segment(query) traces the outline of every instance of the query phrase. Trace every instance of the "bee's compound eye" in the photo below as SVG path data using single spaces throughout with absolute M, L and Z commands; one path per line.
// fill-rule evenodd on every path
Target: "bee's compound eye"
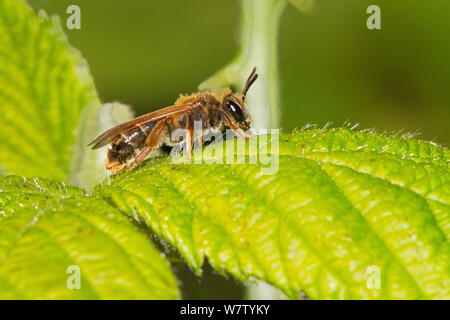
M 241 107 L 239 105 L 232 101 L 228 101 L 226 105 L 237 122 L 242 122 L 243 120 L 243 115 Z

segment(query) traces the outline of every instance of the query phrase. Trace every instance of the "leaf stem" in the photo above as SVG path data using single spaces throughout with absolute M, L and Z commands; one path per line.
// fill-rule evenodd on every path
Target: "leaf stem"
M 256 65 L 260 77 L 249 92 L 247 96 L 247 103 L 251 112 L 255 129 L 267 129 L 280 127 L 280 104 L 277 44 L 279 20 L 287 4 L 286 0 L 242 0 L 240 49 L 235 58 L 226 66 L 200 85 L 200 88 L 220 89 L 230 85 L 236 88 L 242 88 L 248 72 Z M 249 285 L 246 290 L 246 298 L 267 298 L 280 299 L 280 290 L 260 282 L 255 285 Z
M 200 88 L 206 88 L 217 90 L 227 86 L 231 86 L 241 89 L 248 74 L 253 66 L 257 67 L 260 77 L 248 94 L 248 103 L 254 122 L 254 129 L 279 127 L 280 123 L 278 59 L 277 50 L 277 43 L 279 20 L 283 11 L 287 4 L 286 0 L 242 0 L 242 7 L 240 45 L 240 49 L 237 55 L 230 63 L 200 85 Z

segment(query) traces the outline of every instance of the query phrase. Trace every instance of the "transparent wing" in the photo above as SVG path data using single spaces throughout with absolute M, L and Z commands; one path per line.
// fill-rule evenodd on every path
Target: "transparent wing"
M 119 125 L 110 129 L 103 133 L 94 140 L 86 146 L 92 146 L 92 149 L 96 149 L 104 146 L 110 143 L 116 139 L 121 134 L 133 129 L 138 125 L 144 125 L 150 122 L 156 121 L 166 117 L 170 116 L 191 110 L 199 106 L 200 104 L 196 102 L 188 104 L 180 105 L 175 105 L 164 108 L 141 116 Z

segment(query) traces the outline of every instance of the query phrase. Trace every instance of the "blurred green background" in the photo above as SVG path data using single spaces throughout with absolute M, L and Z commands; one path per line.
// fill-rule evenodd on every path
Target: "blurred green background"
M 447 145 L 450 140 L 450 0 L 421 1 L 417 0 L 376 1 L 372 0 L 317 0 L 314 12 L 305 15 L 289 5 L 281 20 L 279 50 L 279 59 L 281 83 L 282 130 L 286 132 L 309 123 L 342 125 L 346 120 L 360 124 L 360 128 L 374 128 L 382 132 L 422 132 L 419 137 Z M 193 93 L 199 84 L 228 62 L 235 54 L 238 46 L 240 15 L 239 0 L 78 0 L 28 0 L 32 6 L 60 16 L 65 27 L 66 9 L 72 3 L 81 7 L 81 30 L 65 30 L 72 45 L 80 50 L 89 63 L 102 101 L 119 101 L 133 106 L 138 115 L 172 104 L 180 93 Z M 180 264 L 176 267 L 183 282 L 184 296 L 194 298 L 238 298 L 242 293 L 242 286 L 212 273 L 208 267 L 204 279 L 195 278 L 187 268 Z M 368 30 L 366 26 L 366 7 L 374 3 L 381 7 L 381 30 Z
M 310 123 L 325 124 L 328 120 L 339 126 L 347 119 L 363 128 L 374 127 L 381 131 L 395 132 L 402 129 L 406 132 L 422 131 L 421 138 L 434 140 L 447 145 L 450 140 L 450 0 L 421 1 L 415 0 L 378 1 L 372 0 L 317 0 L 313 13 L 303 14 L 290 5 L 281 19 L 279 51 L 282 103 L 282 130 L 287 131 Z M 69 4 L 78 4 L 81 9 L 81 30 L 65 30 L 71 43 L 80 50 L 89 63 L 102 101 L 118 101 L 132 105 L 139 115 L 173 103 L 179 93 L 190 93 L 196 90 L 198 84 L 228 62 L 236 53 L 240 19 L 239 0 L 94 0 L 28 0 L 34 8 L 43 8 L 50 14 L 59 14 L 65 27 L 66 9 Z M 366 25 L 366 9 L 371 3 L 381 6 L 381 30 L 367 30 Z

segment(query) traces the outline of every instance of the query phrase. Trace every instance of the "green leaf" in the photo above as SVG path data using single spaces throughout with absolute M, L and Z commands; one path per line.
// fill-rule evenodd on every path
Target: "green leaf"
M 240 280 L 261 279 L 280 288 L 291 298 L 298 298 L 301 289 L 309 298 L 354 299 L 426 298 L 450 299 L 450 193 L 449 150 L 431 143 L 404 137 L 391 137 L 369 132 L 356 132 L 345 128 L 324 130 L 304 130 L 279 136 L 279 171 L 273 175 L 261 175 L 262 164 L 249 164 L 249 158 L 254 159 L 254 151 L 238 152 L 238 159 L 246 158 L 246 164 L 175 164 L 168 158 L 151 160 L 135 170 L 114 176 L 96 189 L 96 194 L 112 202 L 122 211 L 137 219 L 143 219 L 154 232 L 178 249 L 192 267 L 199 272 L 205 257 L 217 271 L 229 273 Z M 374 268 L 380 272 L 380 289 L 371 286 Z
M 52 181 L 35 178 L 28 180 L 15 176 L 0 178 L 0 299 L 178 299 L 179 295 L 175 280 L 166 262 L 158 251 L 154 248 L 146 235 L 140 232 L 132 225 L 127 217 L 104 201 L 85 196 L 83 190 Z M 73 274 L 69 266 L 79 266 L 81 289 L 69 289 L 67 283 Z
M 73 155 L 73 149 L 77 133 L 78 120 L 83 107 L 99 103 L 87 65 L 78 51 L 70 47 L 57 18 L 48 19 L 42 11 L 38 18 L 25 2 L 14 0 L 0 0 L 0 102 L 2 113 L 0 120 L 0 166 L 8 173 L 26 176 L 38 176 L 67 181 Z

